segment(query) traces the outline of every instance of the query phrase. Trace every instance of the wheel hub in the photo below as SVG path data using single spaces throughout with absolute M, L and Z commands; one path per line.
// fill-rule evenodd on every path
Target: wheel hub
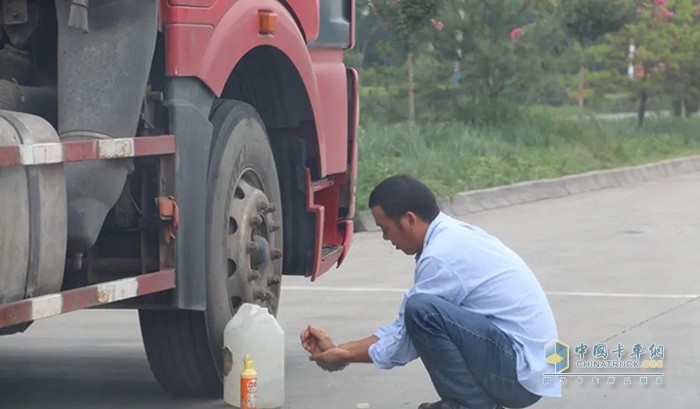
M 229 201 L 227 247 L 228 258 L 227 285 L 231 307 L 234 312 L 244 303 L 254 303 L 269 309 L 271 313 L 276 313 L 276 300 L 279 296 L 280 273 L 276 271 L 274 261 L 282 257 L 280 250 L 272 248 L 271 243 L 275 243 L 275 236 L 280 228 L 275 224 L 272 216 L 277 209 L 268 199 L 264 192 L 245 179 L 241 177 Z

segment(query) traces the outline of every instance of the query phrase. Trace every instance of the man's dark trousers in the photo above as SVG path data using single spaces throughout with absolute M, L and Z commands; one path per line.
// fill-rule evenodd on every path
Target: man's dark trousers
M 405 308 L 405 321 L 408 334 L 430 376 L 436 391 L 442 400 L 471 409 L 492 409 L 501 406 L 512 408 L 523 408 L 531 405 L 538 401 L 541 397 L 525 390 L 517 380 L 515 351 L 508 337 L 485 317 L 468 311 L 437 296 L 416 293 L 407 300 Z

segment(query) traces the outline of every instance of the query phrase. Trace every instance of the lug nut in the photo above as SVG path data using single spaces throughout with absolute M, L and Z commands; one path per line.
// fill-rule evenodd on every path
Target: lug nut
M 272 212 L 276 211 L 276 207 L 274 203 L 264 202 L 259 202 L 257 206 L 258 211 L 264 214 L 272 213 Z
M 281 281 L 279 277 L 273 276 L 268 279 L 268 285 L 270 286 L 274 286 L 279 285 Z
M 259 247 L 257 243 L 253 242 L 249 242 L 246 246 L 246 251 L 249 253 L 257 252 L 259 249 Z
M 260 225 L 263 221 L 262 217 L 259 215 L 254 215 L 250 217 L 250 224 L 253 225 Z
M 282 253 L 281 251 L 277 249 L 274 249 L 270 251 L 270 258 L 273 260 L 279 259 L 282 257 Z
M 258 300 L 267 301 L 271 300 L 274 296 L 269 292 L 262 290 L 256 290 L 254 293 L 254 298 Z
M 248 277 L 249 282 L 251 282 L 259 280 L 260 278 L 261 277 L 259 272 L 255 270 L 253 270 L 249 272 Z

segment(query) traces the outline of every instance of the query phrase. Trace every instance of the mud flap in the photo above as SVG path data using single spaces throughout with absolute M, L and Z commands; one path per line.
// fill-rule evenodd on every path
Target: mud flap
M 207 175 L 213 126 L 209 120 L 209 112 L 215 96 L 200 80 L 192 78 L 173 78 L 168 81 L 164 106 L 169 110 L 170 132 L 176 134 L 176 181 L 175 196 L 179 207 L 180 217 L 176 243 L 176 288 L 173 300 L 175 308 L 203 311 L 206 307 L 206 293 L 205 272 L 206 264 L 205 231 L 206 221 Z

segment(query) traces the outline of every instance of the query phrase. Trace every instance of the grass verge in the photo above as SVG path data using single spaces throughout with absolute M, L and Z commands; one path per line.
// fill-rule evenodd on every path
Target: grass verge
M 358 136 L 359 156 L 357 199 L 358 210 L 366 209 L 368 197 L 372 188 L 383 179 L 394 174 L 409 173 L 424 181 L 441 199 L 462 191 L 478 189 L 536 179 L 555 177 L 595 170 L 639 164 L 700 153 L 700 119 L 665 118 L 647 121 L 643 128 L 637 128 L 634 121 L 598 121 L 592 118 L 581 120 L 562 120 L 544 112 L 531 112 L 508 124 L 478 127 L 455 123 L 421 124 L 411 127 L 405 124 L 395 125 L 367 125 L 360 128 Z

